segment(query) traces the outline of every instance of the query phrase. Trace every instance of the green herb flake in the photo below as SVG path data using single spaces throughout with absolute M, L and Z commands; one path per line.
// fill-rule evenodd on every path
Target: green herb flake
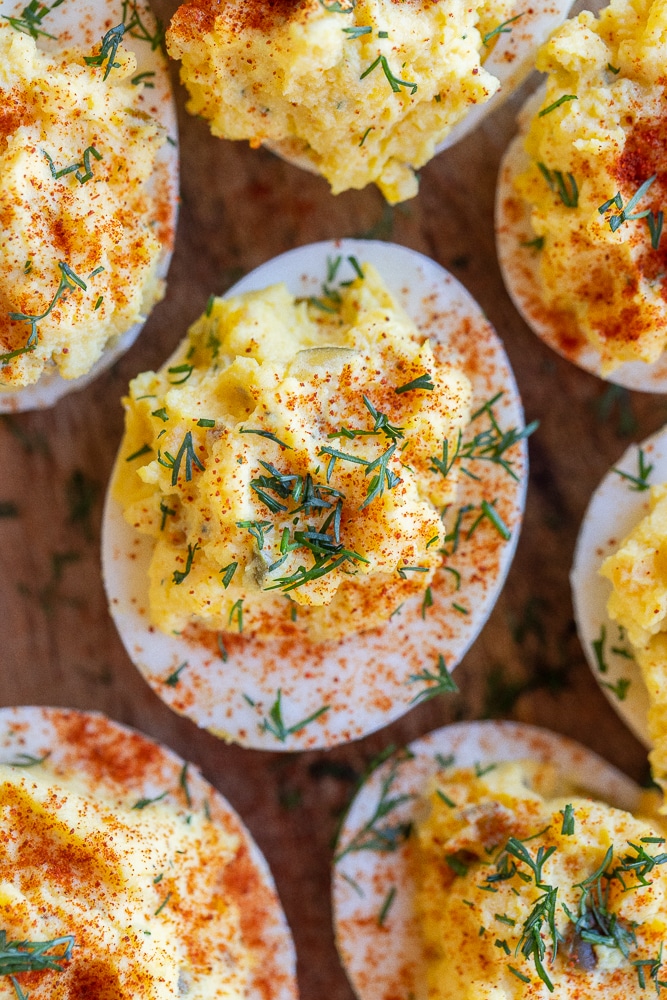
M 168 795 L 168 791 L 164 791 L 164 792 L 154 797 L 139 798 L 131 807 L 132 810 L 142 810 L 152 804 L 163 800 Z
M 631 680 L 627 678 L 622 677 L 614 684 L 604 681 L 603 686 L 611 691 L 620 702 L 625 701 L 629 689 L 631 685 Z
M 624 222 L 647 218 L 655 250 L 659 242 L 662 223 L 653 213 L 651 209 L 646 209 L 639 212 L 634 211 L 637 204 L 648 191 L 657 178 L 657 174 L 655 174 L 643 182 L 625 206 L 622 197 L 619 191 L 597 209 L 602 216 L 613 206 L 620 211 L 611 214 L 608 220 L 611 231 L 616 232 Z
M 575 814 L 573 805 L 569 803 L 565 805 L 565 809 L 561 811 L 563 818 L 561 830 L 561 835 L 566 836 L 570 836 L 574 835 L 575 829 Z
M 383 927 L 396 897 L 397 891 L 395 886 L 392 886 L 388 891 L 378 916 L 378 926 Z
M 433 606 L 433 598 L 431 588 L 427 587 L 424 593 L 421 608 L 421 615 L 422 619 L 426 619 L 426 614 L 428 609 Z
M 172 892 L 170 890 L 162 902 L 155 911 L 154 916 L 158 916 L 164 909 L 167 905 L 172 896 Z
M 122 23 L 108 30 L 101 40 L 100 52 L 97 55 L 83 58 L 87 65 L 98 66 L 103 66 L 106 60 L 107 63 L 104 74 L 103 79 L 107 79 L 112 69 L 120 67 L 120 63 L 115 61 L 116 55 L 126 29 Z
M 292 450 L 291 446 L 284 443 L 274 434 L 268 431 L 258 429 L 240 428 L 238 433 L 249 434 L 254 434 L 268 439 L 273 441 L 282 447 L 288 450 Z
M 164 682 L 167 686 L 176 687 L 179 682 L 181 673 L 188 667 L 188 661 L 183 661 L 173 672 L 168 675 Z
M 235 617 L 237 619 L 238 631 L 240 635 L 243 631 L 243 599 L 240 599 L 235 602 L 230 611 L 228 623 L 231 626 Z
M 447 668 L 444 656 L 439 654 L 436 672 L 425 669 L 422 673 L 410 675 L 407 684 L 423 682 L 427 685 L 424 689 L 411 699 L 410 704 L 415 704 L 432 699 L 436 695 L 448 693 L 455 693 L 459 690 Z
M 565 103 L 578 99 L 577 95 L 565 94 L 559 98 L 547 107 L 539 111 L 538 117 L 542 117 L 550 113 Z
M 298 722 L 286 727 L 282 712 L 282 691 L 278 688 L 276 699 L 269 711 L 269 716 L 263 720 L 260 726 L 260 731 L 272 734 L 283 744 L 289 736 L 299 733 L 311 723 L 330 710 L 330 706 L 325 705 Z
M 6 762 L 7 766 L 18 768 L 28 768 L 42 764 L 50 757 L 52 751 L 48 751 L 40 757 L 36 757 L 28 753 L 20 752 L 10 761 Z
M 360 80 L 363 80 L 379 66 L 381 66 L 385 76 L 390 85 L 393 92 L 398 94 L 404 87 L 412 96 L 417 91 L 418 85 L 413 82 L 401 80 L 393 74 L 389 66 L 387 59 L 384 55 L 379 55 L 364 71 L 360 76 Z
M 166 452 L 167 460 L 160 463 L 172 469 L 171 486 L 177 486 L 182 462 L 185 457 L 185 478 L 186 482 L 191 482 L 193 475 L 193 465 L 197 467 L 200 471 L 204 471 L 204 466 L 195 453 L 192 437 L 192 432 L 188 431 L 185 435 L 182 443 L 174 459 Z
M 398 850 L 409 837 L 412 827 L 412 823 L 399 818 L 391 819 L 387 822 L 382 822 L 403 805 L 413 800 L 415 796 L 409 793 L 394 794 L 393 789 L 401 764 L 413 757 L 409 750 L 404 750 L 400 755 L 396 755 L 389 766 L 387 775 L 382 779 L 378 801 L 369 819 L 355 832 L 346 845 L 339 849 L 334 856 L 334 862 L 338 863 L 348 854 L 367 850 L 380 853 L 389 853 Z M 355 794 L 381 765 L 395 753 L 395 746 L 389 745 L 369 765 L 362 780 L 358 785 Z
M 137 86 L 141 84 L 147 89 L 154 89 L 154 83 L 153 81 L 156 75 L 155 72 L 149 71 L 145 71 L 135 75 L 131 80 L 132 85 Z
M 192 799 L 188 783 L 188 771 L 189 763 L 185 762 L 181 770 L 179 777 L 179 787 L 182 791 L 184 795 L 187 807 L 192 808 Z
M 174 584 L 178 585 L 182 584 L 189 574 L 191 570 L 195 554 L 200 547 L 199 542 L 193 545 L 189 543 L 187 549 L 187 554 L 185 567 L 183 571 L 175 570 L 172 577 Z
M 75 177 L 80 184 L 86 183 L 93 178 L 93 172 L 90 160 L 92 155 L 98 162 L 104 157 L 94 146 L 90 146 L 85 149 L 83 154 L 82 163 L 78 164 L 79 168 L 75 173 Z
M 72 269 L 67 263 L 61 261 L 57 263 L 61 275 L 59 285 L 49 305 L 41 315 L 10 312 L 8 317 L 13 321 L 30 323 L 30 333 L 24 346 L 0 355 L 0 366 L 4 366 L 16 357 L 34 350 L 38 342 L 38 323 L 50 314 L 60 299 L 68 292 L 76 291 L 77 287 L 87 291 L 87 285 Z
M 461 852 L 449 854 L 444 854 L 444 860 L 448 867 L 453 871 L 455 875 L 462 877 L 466 876 L 469 870 L 469 866 L 461 859 Z
M 424 373 L 411 381 L 398 387 L 394 390 L 396 394 L 401 394 L 409 391 L 420 390 L 424 390 L 431 391 L 435 389 L 435 385 L 429 372 L 424 372 Z
M 347 14 L 352 12 L 356 6 L 356 0 L 320 0 L 321 5 L 328 13 L 340 13 Z
M 8 21 L 12 28 L 35 39 L 40 36 L 55 39 L 55 36 L 42 29 L 41 24 L 45 16 L 53 9 L 59 6 L 64 0 L 57 0 L 50 7 L 42 4 L 39 0 L 30 0 L 29 4 L 23 9 L 20 16 L 14 16 L 2 15 L 2 18 Z
M 171 385 L 178 385 L 182 384 L 188 380 L 192 374 L 195 366 L 185 363 L 177 366 L 169 367 L 167 372 L 171 375 L 178 375 L 183 377 L 169 380 Z
M 71 961 L 75 940 L 74 935 L 67 935 L 44 941 L 7 940 L 6 930 L 0 930 L 0 975 L 10 976 L 16 992 L 20 997 L 18 982 L 14 977 L 18 973 L 47 971 L 64 972 L 64 963 Z
M 130 462 L 134 460 L 147 454 L 152 454 L 153 450 L 150 445 L 146 443 L 140 448 L 134 452 L 130 455 L 126 457 L 125 461 Z
M 598 639 L 592 641 L 591 643 L 598 671 L 601 673 L 608 673 L 608 665 L 604 657 L 604 647 L 606 640 L 606 627 L 604 623 L 600 626 L 600 633 Z
M 520 246 L 526 248 L 531 248 L 540 251 L 544 248 L 545 238 L 544 236 L 538 236 L 533 239 L 525 241 L 520 241 Z
M 576 208 L 578 204 L 579 193 L 577 183 L 574 177 L 571 173 L 565 175 L 560 171 L 556 170 L 552 171 L 548 169 L 544 163 L 538 162 L 537 166 L 548 185 L 550 189 L 558 195 L 565 206 L 571 208 Z
M 486 48 L 492 40 L 499 35 L 505 33 L 510 33 L 513 29 L 507 26 L 510 25 L 524 15 L 525 12 L 521 12 L 513 17 L 508 19 L 500 24 L 482 37 L 482 43 Z
M 238 567 L 238 562 L 234 561 L 221 569 L 219 572 L 223 574 L 222 579 L 223 588 L 227 589 L 231 582 L 235 572 Z
M 364 35 L 371 34 L 373 30 L 371 26 L 350 26 L 342 29 L 345 34 L 351 39 L 355 39 Z
M 646 461 L 644 450 L 640 447 L 638 450 L 638 469 L 637 474 L 628 473 L 614 466 L 613 471 L 630 484 L 629 488 L 634 491 L 639 492 L 647 490 L 651 487 L 648 478 L 653 470 L 654 466 Z

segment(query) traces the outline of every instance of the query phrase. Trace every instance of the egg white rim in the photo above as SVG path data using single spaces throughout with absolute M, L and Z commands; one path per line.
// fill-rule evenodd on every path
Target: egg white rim
M 48 768 L 66 773 L 76 772 L 89 794 L 94 795 L 101 776 L 108 777 L 110 797 L 124 803 L 163 795 L 166 787 L 170 789 L 166 802 L 179 809 L 209 810 L 213 822 L 222 826 L 226 832 L 239 838 L 239 851 L 230 865 L 236 871 L 226 888 L 233 894 L 240 911 L 250 910 L 246 893 L 253 891 L 262 898 L 252 902 L 252 918 L 258 923 L 249 930 L 256 940 L 252 951 L 258 964 L 250 976 L 247 1000 L 297 1000 L 295 948 L 271 873 L 264 857 L 244 823 L 220 792 L 208 783 L 194 765 L 186 763 L 171 750 L 134 729 L 116 722 L 97 712 L 38 706 L 0 707 L 0 763 L 15 763 L 29 771 L 30 757 L 38 762 L 48 754 Z M 139 748 L 141 755 L 135 755 L 124 765 L 123 754 L 131 754 Z
M 570 576 L 577 629 L 588 663 L 599 685 L 617 712 L 639 740 L 647 747 L 651 745 L 647 733 L 648 693 L 639 667 L 628 653 L 628 643 L 619 627 L 607 614 L 607 601 L 612 591 L 612 583 L 599 575 L 598 570 L 605 558 L 617 550 L 621 542 L 649 511 L 649 491 L 634 488 L 633 480 L 622 477 L 617 470 L 633 477 L 638 477 L 640 448 L 647 463 L 654 467 L 646 478 L 648 486 L 667 482 L 667 426 L 638 444 L 632 444 L 603 479 L 591 497 L 579 533 Z
M 453 574 L 438 571 L 448 582 L 433 590 L 434 605 L 423 613 L 419 600 L 407 604 L 383 629 L 353 636 L 334 644 L 308 644 L 305 640 L 283 644 L 249 638 L 237 655 L 230 653 L 228 662 L 179 636 L 162 634 L 148 625 L 146 571 L 153 543 L 147 536 L 139 536 L 125 521 L 109 488 L 103 520 L 102 555 L 103 574 L 111 613 L 129 656 L 159 696 L 174 709 L 224 739 L 266 750 L 298 750 L 336 745 L 372 732 L 408 711 L 422 687 L 410 678 L 427 668 L 434 670 L 441 652 L 450 671 L 473 642 L 488 617 L 507 574 L 518 539 L 527 483 L 527 447 L 524 439 L 512 450 L 518 482 L 490 462 L 481 462 L 479 482 L 462 475 L 456 504 L 480 503 L 485 493 L 503 500 L 505 522 L 511 530 L 510 541 L 503 540 L 489 524 L 448 563 L 462 573 L 463 584 L 457 593 Z M 458 353 L 461 347 L 484 361 L 482 370 L 473 371 L 473 409 L 502 390 L 496 413 L 503 429 L 523 427 L 523 414 L 516 384 L 500 341 L 467 291 L 435 262 L 407 248 L 374 241 L 340 240 L 302 246 L 265 263 L 237 283 L 227 294 L 240 293 L 283 281 L 295 295 L 319 295 L 329 259 L 338 255 L 372 263 L 424 335 L 438 335 Z M 279 694 L 286 728 L 291 728 L 327 705 L 326 711 L 310 724 L 279 739 L 268 724 Z M 479 537 L 496 560 L 487 579 L 473 564 Z M 172 674 L 186 663 L 175 684 Z M 455 602 L 467 612 L 454 611 Z
M 405 842 L 394 851 L 348 850 L 354 837 L 372 820 L 385 788 L 385 801 L 400 801 L 387 813 L 386 825 L 409 824 L 432 775 L 442 768 L 437 757 L 456 767 L 470 767 L 525 758 L 558 765 L 566 774 L 577 777 L 577 785 L 587 793 L 630 811 L 637 807 L 641 791 L 636 784 L 589 749 L 556 733 L 519 723 L 504 721 L 463 722 L 446 726 L 408 745 L 408 752 L 390 757 L 370 774 L 354 798 L 338 836 L 332 878 L 335 937 L 338 951 L 353 989 L 359 1000 L 375 1000 L 379 997 L 412 996 L 417 1000 L 426 1000 L 426 964 L 414 903 L 414 889 Z
M 138 103 L 164 127 L 168 139 L 157 153 L 155 178 L 159 177 L 160 198 L 168 207 L 167 229 L 172 233 L 170 244 L 164 244 L 158 267 L 158 278 L 165 279 L 171 262 L 178 207 L 179 174 L 178 131 L 176 110 L 166 57 L 159 48 L 153 50 L 150 43 L 126 33 L 123 38 L 123 46 L 135 53 L 137 60 L 137 74 L 151 73 L 150 86 L 144 87 Z M 77 379 L 65 379 L 55 370 L 45 372 L 36 384 L 16 388 L 0 387 L 0 413 L 11 413 L 51 407 L 69 392 L 84 388 L 128 350 L 137 338 L 147 317 L 146 316 L 108 344 L 102 355 L 89 371 Z M 84 13 L 76 0 L 66 0 L 49 12 L 41 24 L 44 31 L 56 35 L 55 40 L 39 35 L 37 48 L 52 52 L 71 45 L 97 46 L 104 33 L 122 21 L 122 0 L 87 0 Z M 24 0 L 0 0 L 0 16 L 20 16 L 26 4 Z M 142 18 L 149 22 L 153 31 L 157 22 L 147 0 L 135 0 Z M 157 194 L 159 181 L 155 180 L 149 189 Z
M 530 166 L 530 159 L 524 147 L 523 138 L 529 122 L 544 100 L 547 85 L 542 85 L 525 103 L 518 116 L 520 131 L 507 148 L 500 164 L 497 184 L 495 210 L 496 250 L 501 271 L 507 292 L 520 315 L 535 334 L 554 351 L 584 370 L 602 379 L 632 390 L 661 393 L 667 392 L 667 351 L 652 364 L 636 361 L 623 363 L 610 374 L 602 374 L 600 352 L 582 335 L 572 314 L 559 314 L 543 305 L 539 269 L 539 251 L 529 245 L 536 237 L 530 223 L 530 206 L 514 191 L 513 180 Z

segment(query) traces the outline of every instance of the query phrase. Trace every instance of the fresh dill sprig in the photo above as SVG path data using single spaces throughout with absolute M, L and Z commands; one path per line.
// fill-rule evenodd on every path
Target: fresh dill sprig
M 77 287 L 87 291 L 87 284 L 79 277 L 75 273 L 67 263 L 61 261 L 57 263 L 61 274 L 59 285 L 48 307 L 43 313 L 39 315 L 9 312 L 9 319 L 30 324 L 30 332 L 27 342 L 22 348 L 0 355 L 0 366 L 6 364 L 14 358 L 35 349 L 38 342 L 38 335 L 37 324 L 48 316 L 62 297 L 68 291 L 75 291 Z
M 386 853 L 395 851 L 405 842 L 411 832 L 412 822 L 402 820 L 392 823 L 381 823 L 401 806 L 416 797 L 411 793 L 392 794 L 392 789 L 398 775 L 399 766 L 409 757 L 400 756 L 393 761 L 381 783 L 379 798 L 371 816 L 340 850 L 334 855 L 334 862 L 338 864 L 347 854 L 368 850 Z M 366 775 L 366 781 L 394 748 L 388 748 L 375 765 L 371 765 Z
M 243 428 L 239 428 L 239 433 L 246 434 L 254 434 L 268 439 L 273 441 L 285 449 L 292 450 L 291 446 L 281 441 L 276 435 L 271 432 L 259 429 Z
M 152 33 L 140 14 L 136 0 L 123 0 L 122 7 L 122 18 L 126 33 L 136 39 L 148 42 L 152 51 L 159 49 L 166 53 L 165 31 L 163 23 L 159 18 L 155 18 L 155 29 Z
M 410 704 L 417 704 L 431 699 L 440 694 L 455 693 L 459 690 L 448 669 L 443 655 L 440 653 L 435 673 L 425 668 L 422 673 L 410 675 L 406 683 L 410 684 L 417 683 L 422 683 L 426 685 L 419 693 L 412 698 Z
M 657 173 L 643 182 L 625 206 L 620 191 L 601 205 L 598 209 L 599 214 L 603 215 L 613 206 L 619 209 L 619 213 L 612 213 L 608 220 L 611 231 L 616 232 L 624 222 L 647 218 L 652 214 L 650 209 L 646 209 L 639 212 L 633 212 L 639 201 L 648 191 L 657 178 Z
M 3 19 L 7 20 L 14 29 L 22 33 L 30 35 L 34 40 L 41 36 L 53 39 L 57 37 L 44 30 L 41 26 L 43 19 L 49 12 L 62 4 L 65 0 L 57 0 L 49 6 L 44 5 L 38 0 L 30 0 L 29 4 L 23 9 L 20 16 L 1 15 Z
M 460 430 L 455 445 L 451 448 L 448 440 L 444 438 L 441 458 L 431 456 L 431 471 L 440 472 L 445 478 L 457 462 L 463 472 L 473 479 L 479 478 L 469 467 L 469 463 L 480 461 L 490 462 L 499 465 L 517 482 L 519 477 L 513 468 L 512 460 L 506 457 L 506 453 L 517 443 L 530 437 L 538 428 L 540 422 L 536 420 L 522 428 L 513 427 L 507 430 L 502 430 L 494 410 L 495 405 L 503 395 L 502 390 L 487 401 L 471 415 L 470 426 L 483 417 L 487 417 L 489 426 L 478 432 L 469 440 L 465 441 Z
M 183 459 L 185 459 L 185 478 L 186 482 L 191 482 L 193 475 L 193 465 L 197 467 L 200 471 L 204 471 L 204 466 L 197 456 L 194 447 L 191 431 L 187 431 L 175 457 L 168 452 L 164 453 L 165 457 L 158 456 L 158 462 L 165 467 L 172 469 L 171 486 L 177 486 Z
M 98 161 L 102 159 L 102 154 L 92 145 L 85 148 L 82 159 L 71 165 L 58 170 L 53 160 L 47 151 L 42 149 L 42 152 L 46 158 L 51 174 L 54 179 L 59 179 L 74 172 L 77 180 L 82 185 L 93 178 L 93 173 L 90 161 L 92 155 Z
M 402 394 L 409 391 L 422 390 L 431 391 L 435 389 L 435 385 L 429 372 L 425 372 L 409 382 L 398 387 L 394 390 L 396 394 Z
M 120 63 L 115 61 L 118 49 L 123 38 L 126 28 L 124 24 L 120 23 L 106 32 L 101 41 L 100 51 L 97 55 L 84 57 L 85 64 L 93 66 L 103 66 L 106 60 L 107 63 L 104 74 L 103 79 L 107 79 L 112 69 L 120 66 Z
M 191 570 L 195 554 L 200 547 L 199 543 L 195 543 L 194 545 L 188 543 L 186 563 L 184 570 L 175 570 L 172 577 L 174 584 L 178 585 L 182 584 L 189 574 Z
M 564 94 L 550 105 L 538 112 L 538 117 L 543 117 L 550 113 L 565 103 L 578 99 L 577 95 L 569 94 Z
M 579 194 L 577 182 L 571 173 L 564 174 L 560 171 L 556 170 L 550 171 L 543 162 L 538 162 L 537 166 L 552 192 L 553 191 L 559 196 L 562 202 L 566 207 L 575 208 L 578 206 L 578 202 Z
M 363 80 L 379 66 L 381 66 L 385 76 L 390 85 L 393 92 L 398 94 L 404 87 L 412 95 L 417 91 L 418 87 L 417 83 L 402 80 L 394 75 L 389 66 L 387 58 L 383 55 L 379 55 L 364 71 L 360 76 L 359 80 Z
M 645 456 L 644 450 L 640 447 L 638 450 L 638 471 L 636 475 L 624 471 L 614 466 L 613 471 L 631 484 L 629 489 L 639 492 L 650 489 L 650 484 L 648 478 L 654 468 L 653 464 L 648 463 Z
M 269 716 L 263 720 L 260 726 L 260 731 L 269 733 L 275 736 L 279 741 L 284 743 L 289 736 L 298 733 L 304 729 L 312 722 L 330 710 L 330 706 L 325 705 L 298 722 L 288 726 L 284 722 L 282 711 L 282 691 L 278 688 L 276 700 L 269 710 Z
M 333 432 L 328 435 L 329 439 L 340 437 L 351 439 L 361 436 L 372 436 L 382 433 L 393 441 L 404 438 L 403 428 L 391 424 L 387 415 L 377 410 L 365 394 L 362 396 L 364 404 L 374 420 L 374 425 L 372 430 L 359 429 L 350 429 L 343 426 L 339 431 Z
M 513 30 L 508 26 L 523 16 L 525 12 L 521 12 L 503 22 L 483 36 L 482 41 L 483 45 L 487 47 L 492 39 L 503 33 L 509 33 Z
M 67 935 L 44 941 L 35 942 L 23 940 L 7 940 L 7 934 L 5 930 L 0 930 L 0 975 L 13 976 L 20 973 L 50 970 L 58 972 L 64 971 L 64 963 L 71 960 L 72 952 L 75 942 L 75 935 Z

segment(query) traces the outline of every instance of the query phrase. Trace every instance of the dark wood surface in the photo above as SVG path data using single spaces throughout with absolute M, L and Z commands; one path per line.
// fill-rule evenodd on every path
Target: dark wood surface
M 664 397 L 624 392 L 581 371 L 552 353 L 525 327 L 504 290 L 494 253 L 493 204 L 498 161 L 513 130 L 519 95 L 493 114 L 478 131 L 423 169 L 419 197 L 391 211 L 374 189 L 332 197 L 325 182 L 266 153 L 211 138 L 206 125 L 184 113 L 184 92 L 177 86 L 181 134 L 183 202 L 167 297 L 154 311 L 135 347 L 89 388 L 69 395 L 52 410 L 0 418 L 0 704 L 57 704 L 101 711 L 158 738 L 195 763 L 241 813 L 271 864 L 296 943 L 303 1000 L 348 1000 L 352 995 L 334 949 L 329 903 L 330 842 L 339 815 L 367 761 L 391 742 L 399 744 L 456 719 L 506 717 L 545 726 L 580 740 L 640 781 L 647 776 L 646 754 L 602 696 L 588 668 L 576 636 L 568 578 L 577 531 L 591 491 L 632 439 L 639 440 L 662 425 L 667 415 Z M 487 626 L 455 672 L 460 694 L 425 703 L 391 726 L 355 744 L 303 755 L 256 752 L 225 745 L 164 707 L 132 666 L 109 619 L 100 573 L 99 543 L 103 496 L 122 429 L 120 398 L 135 372 L 159 366 L 203 309 L 210 293 L 223 293 L 237 277 L 279 252 L 317 239 L 368 235 L 408 245 L 437 259 L 473 293 L 505 342 L 523 398 L 527 419 L 542 422 L 530 443 L 531 473 L 524 527 L 508 581 Z M 154 3 L 165 20 L 175 9 L 173 0 Z

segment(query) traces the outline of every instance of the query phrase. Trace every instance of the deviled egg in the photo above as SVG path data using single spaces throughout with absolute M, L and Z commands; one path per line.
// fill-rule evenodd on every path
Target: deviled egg
M 179 7 L 166 34 L 170 54 L 182 62 L 181 77 L 190 94 L 189 110 L 207 120 L 213 133 L 224 138 L 248 140 L 253 147 L 264 144 L 285 158 L 326 177 L 335 193 L 376 183 L 390 204 L 413 197 L 418 191 L 417 171 L 440 150 L 463 136 L 529 73 L 535 49 L 568 12 L 570 0 L 554 0 L 525 7 L 506 0 L 467 5 L 446 0 L 398 4 L 389 0 L 306 0 L 285 6 L 262 0 L 249 2 L 193 0 Z
M 662 653 L 664 587 L 662 577 L 664 535 L 661 531 L 661 492 L 667 479 L 667 429 L 663 429 L 639 444 L 633 444 L 603 479 L 591 499 L 580 529 L 571 577 L 577 629 L 591 669 L 606 695 L 637 737 L 652 750 L 650 756 L 654 778 L 663 786 L 667 780 L 667 733 L 665 725 L 664 660 Z
M 639 787 L 592 752 L 562 736 L 508 721 L 448 725 L 384 760 L 365 780 L 344 819 L 335 850 L 333 878 L 334 919 L 338 950 L 358 1000 L 401 995 L 419 998 L 545 998 L 642 997 L 654 989 L 653 973 L 663 979 L 661 949 L 666 925 L 660 909 L 667 891 L 663 832 L 658 823 L 630 815 L 644 805 Z M 644 858 L 652 879 L 642 877 Z
M 103 568 L 110 609 L 131 659 L 167 704 L 225 739 L 270 750 L 327 746 L 359 737 L 399 716 L 418 700 L 454 688 L 449 674 L 486 621 L 509 567 L 518 536 L 525 493 L 527 433 L 513 377 L 499 341 L 473 301 L 451 276 L 421 254 L 390 244 L 346 240 L 303 247 L 261 266 L 210 307 L 160 374 L 148 373 L 134 382 L 128 408 L 128 435 L 120 450 L 106 505 L 103 538 Z M 260 318 L 274 299 L 281 308 L 268 327 L 282 330 L 280 343 L 268 340 Z M 206 368 L 220 383 L 203 408 L 197 393 Z M 307 333 L 293 339 L 292 316 L 303 316 Z M 202 505 L 199 486 L 210 480 L 210 498 Z M 318 314 L 324 323 L 324 347 L 318 332 Z M 375 268 L 389 291 L 369 274 Z M 402 341 L 406 324 L 417 329 Z
M 519 134 L 506 153 L 499 176 L 497 203 L 497 249 L 508 291 L 528 324 L 550 346 L 583 368 L 629 388 L 661 392 L 667 387 L 665 276 L 667 245 L 663 232 L 667 169 L 663 34 L 667 23 L 661 3 L 648 1 L 637 5 L 617 0 L 594 15 L 587 10 L 560 26 L 538 53 L 537 68 L 548 74 L 546 85 L 530 99 L 519 116 Z
M 37 707 L 0 709 L 0 805 L 3 833 L 0 860 L 3 996 L 46 998 L 121 996 L 216 998 L 227 1000 L 292 1000 L 296 997 L 295 958 L 291 937 L 267 865 L 238 816 L 192 766 L 150 739 L 95 713 Z
M 76 4 L 29 5 L 3 0 L 0 4 L 0 94 L 3 106 L 0 131 L 0 306 L 0 411 L 8 412 L 51 405 L 70 389 L 82 387 L 131 345 L 153 305 L 162 297 L 174 236 L 178 183 L 175 112 L 163 49 L 163 29 L 143 0 L 87 4 L 84 11 Z

